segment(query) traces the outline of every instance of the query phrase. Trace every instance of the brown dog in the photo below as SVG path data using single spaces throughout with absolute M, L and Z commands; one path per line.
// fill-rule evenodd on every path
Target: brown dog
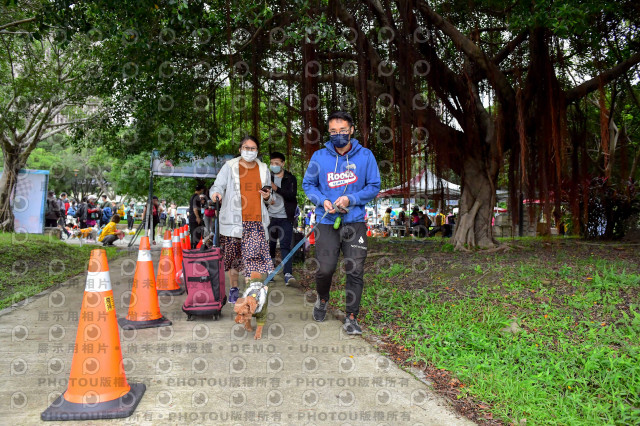
M 238 298 L 234 306 L 234 312 L 236 313 L 235 322 L 239 324 L 244 324 L 244 328 L 250 332 L 253 330 L 251 324 L 252 317 L 256 317 L 257 324 L 254 339 L 261 339 L 262 331 L 267 315 L 267 307 L 266 292 L 269 288 L 264 286 L 264 301 L 259 313 L 255 313 L 258 309 L 259 301 L 256 296 L 259 292 L 261 280 L 261 273 L 253 272 L 249 283 L 249 287 L 245 292 L 244 297 Z M 252 282 L 259 286 L 251 286 Z
M 255 298 L 251 297 L 245 298 L 238 298 L 234 306 L 234 310 L 237 314 L 235 318 L 235 322 L 239 324 L 244 324 L 244 328 L 249 332 L 253 331 L 251 324 L 251 321 L 257 307 L 257 302 Z M 261 339 L 263 325 L 257 325 L 255 334 L 254 339 Z

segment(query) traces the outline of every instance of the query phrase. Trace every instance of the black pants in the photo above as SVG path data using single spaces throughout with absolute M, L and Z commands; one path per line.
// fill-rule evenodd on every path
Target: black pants
M 191 249 L 195 249 L 200 240 L 203 235 L 204 229 L 204 225 L 202 224 L 198 225 L 197 221 L 189 221 L 189 226 L 191 242 Z
M 172 230 L 174 230 L 176 226 L 175 219 L 174 217 L 169 217 L 169 228 Z
M 45 218 L 45 227 L 57 227 L 58 225 L 58 219 L 49 219 Z
M 150 241 L 152 244 L 155 239 L 155 229 L 159 222 L 159 218 L 156 216 L 152 216 L 151 230 Z M 146 219 L 145 218 L 144 224 L 145 230 L 148 230 L 148 223 Z
M 316 290 L 321 300 L 329 300 L 329 296 L 332 278 L 337 266 L 340 249 L 344 256 L 344 263 L 346 275 L 346 315 L 353 313 L 354 317 L 358 315 L 363 286 L 364 265 L 367 254 L 367 228 L 365 223 L 344 224 L 336 231 L 332 225 L 320 224 L 314 228 L 316 243 L 316 258 L 319 264 L 316 274 Z
M 102 241 L 103 245 L 112 245 L 118 238 L 115 234 L 111 234 L 104 237 Z
M 127 220 L 127 225 L 129 230 L 133 229 L 134 223 L 134 218 L 132 217 L 128 217 Z
M 430 237 L 435 236 L 435 234 L 438 232 L 442 232 L 444 235 L 444 228 L 441 226 L 435 226 L 429 231 L 429 235 Z
M 271 258 L 275 259 L 277 241 L 280 240 L 280 249 L 282 260 L 289 254 L 292 246 L 293 225 L 289 221 L 287 218 L 271 218 L 268 228 L 269 238 L 269 249 Z M 292 259 L 291 257 L 284 266 L 284 274 L 292 274 Z

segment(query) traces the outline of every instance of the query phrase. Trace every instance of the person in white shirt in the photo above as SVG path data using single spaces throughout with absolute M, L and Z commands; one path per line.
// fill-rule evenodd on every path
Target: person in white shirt
M 174 230 L 176 226 L 176 222 L 177 210 L 175 203 L 171 203 L 168 214 L 169 216 L 169 227 L 172 231 Z

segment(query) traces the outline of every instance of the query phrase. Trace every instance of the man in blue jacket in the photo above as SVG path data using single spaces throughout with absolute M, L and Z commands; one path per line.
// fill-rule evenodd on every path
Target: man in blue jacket
M 362 334 L 361 329 L 357 322 L 357 318 L 363 286 L 364 265 L 367 253 L 367 227 L 364 220 L 366 204 L 377 196 L 381 183 L 377 163 L 371 151 L 361 146 L 357 140 L 351 137 L 354 131 L 353 120 L 349 113 L 339 111 L 331 114 L 327 120 L 330 139 L 323 148 L 313 154 L 303 180 L 303 188 L 310 201 L 316 205 L 316 217 L 318 221 L 327 210 L 328 214 L 315 226 L 316 238 L 316 258 L 319 264 L 316 274 L 316 288 L 318 295 L 313 311 L 313 319 L 320 322 L 325 319 L 332 278 L 337 266 L 339 251 L 343 252 L 346 274 L 346 317 L 343 329 L 349 334 Z M 339 228 L 334 230 L 334 224 L 340 216 Z

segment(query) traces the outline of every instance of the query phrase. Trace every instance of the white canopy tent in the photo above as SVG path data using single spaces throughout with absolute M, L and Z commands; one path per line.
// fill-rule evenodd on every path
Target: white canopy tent
M 382 191 L 378 194 L 377 198 L 382 198 L 408 196 L 414 198 L 424 195 L 431 196 L 437 196 L 444 193 L 445 198 L 456 199 L 460 197 L 461 191 L 460 185 L 455 184 L 444 179 L 439 178 L 433 173 L 427 169 L 423 170 L 403 185 L 399 185 Z M 406 191 L 408 186 L 408 193 Z

